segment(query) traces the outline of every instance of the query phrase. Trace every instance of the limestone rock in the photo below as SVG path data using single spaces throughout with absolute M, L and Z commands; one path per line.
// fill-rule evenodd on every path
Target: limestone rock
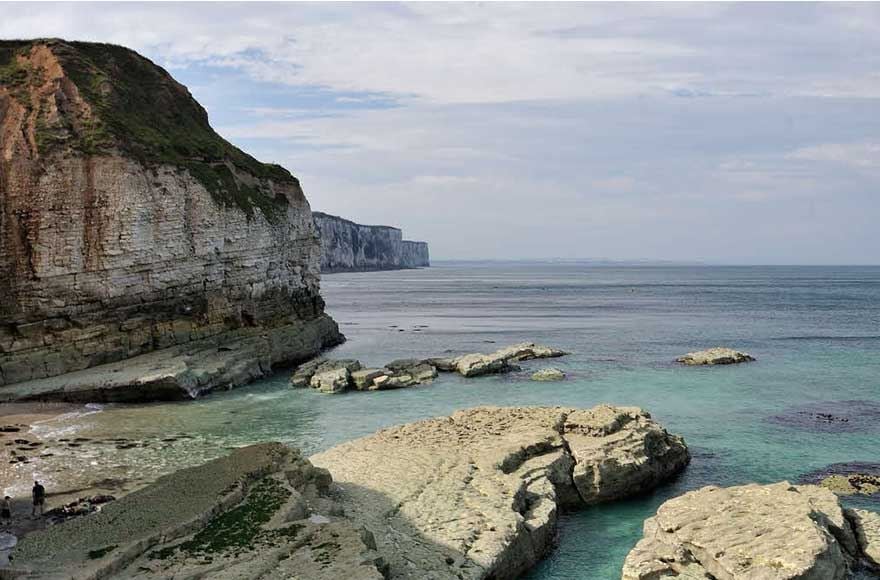
M 311 387 L 325 393 L 339 393 L 347 390 L 351 381 L 351 374 L 345 366 L 337 368 L 318 372 L 311 377 L 310 382 Z
M 443 357 L 438 357 L 434 358 L 429 358 L 424 361 L 434 367 L 439 371 L 446 372 L 456 372 L 456 367 L 455 358 Z
M 749 354 L 723 347 L 716 347 L 707 350 L 689 353 L 676 359 L 677 362 L 690 366 L 709 365 L 721 365 L 734 364 L 753 361 L 756 359 Z
M 326 315 L 314 320 L 296 322 L 271 328 L 246 328 L 202 340 L 147 353 L 128 359 L 61 375 L 17 383 L 0 387 L 0 402 L 40 400 L 79 402 L 111 402 L 132 403 L 192 399 L 219 388 L 226 389 L 242 385 L 271 374 L 275 365 L 287 364 L 291 358 L 302 359 L 336 343 L 339 335 L 336 323 Z
M 407 386 L 429 382 L 438 376 L 437 368 L 426 361 L 415 359 L 399 359 L 391 362 L 385 365 L 385 370 L 392 378 L 399 377 L 399 382 Z
M 880 514 L 859 509 L 846 510 L 846 515 L 853 525 L 860 550 L 868 565 L 880 570 Z
M 846 474 L 833 474 L 821 480 L 820 485 L 829 489 L 840 495 L 851 495 L 855 494 L 868 495 L 872 495 L 880 493 L 880 476 L 873 474 L 867 474 L 850 473 Z
M 643 538 L 625 559 L 623 580 L 652 580 L 665 577 L 746 580 L 757 578 L 779 580 L 844 580 L 854 557 L 860 554 L 856 538 L 835 495 L 829 490 L 813 485 L 797 486 L 783 482 L 770 485 L 753 484 L 728 488 L 706 487 L 667 501 L 658 510 L 655 516 L 645 521 Z
M 343 218 L 319 212 L 313 212 L 314 222 L 320 236 L 322 249 L 321 271 L 325 273 L 355 271 L 387 270 L 428 267 L 429 263 L 428 243 L 403 240 L 401 229 L 387 226 L 362 225 Z
M 311 379 L 320 365 L 327 361 L 327 359 L 323 357 L 317 357 L 297 367 L 290 379 L 291 386 L 297 388 L 304 388 L 310 386 Z
M 365 390 L 372 386 L 374 380 L 385 375 L 385 370 L 372 368 L 370 369 L 362 369 L 351 373 L 352 381 L 357 390 Z
M 320 246 L 309 205 L 297 179 L 280 166 L 260 163 L 219 136 L 209 125 L 207 112 L 167 72 L 131 50 L 111 45 L 45 39 L 29 41 L 0 41 L 0 225 L 0 385 L 15 385 L 95 368 L 105 390 L 122 389 L 125 395 L 107 394 L 98 400 L 140 400 L 170 384 L 179 397 L 253 380 L 271 372 L 271 365 L 314 356 L 321 347 L 341 341 L 338 329 L 327 324 L 319 288 Z M 299 340 L 268 345 L 272 357 L 245 348 L 242 356 L 208 356 L 208 348 L 235 341 L 242 331 L 256 337 L 290 326 L 322 331 L 321 340 L 304 351 Z M 110 378 L 104 366 L 171 349 L 162 361 L 152 357 L 161 374 L 150 388 Z M 44 383 L 26 385 L 21 391 L 63 397 L 64 388 Z M 84 381 L 76 389 L 77 395 L 99 392 Z M 190 366 L 186 358 L 194 350 L 205 364 Z M 212 375 L 205 390 L 201 374 Z
M 291 376 L 290 383 L 292 387 L 302 387 L 309 386 L 322 392 L 331 394 L 345 391 L 354 384 L 351 374 L 362 369 L 359 361 L 352 359 L 329 359 L 320 357 L 300 365 Z
M 552 367 L 544 368 L 537 371 L 531 375 L 531 379 L 535 381 L 556 381 L 563 380 L 566 376 L 564 372 L 559 369 Z
M 329 494 L 330 478 L 326 470 L 315 467 L 296 452 L 276 443 L 240 448 L 226 457 L 162 477 L 157 482 L 106 505 L 101 512 L 64 522 L 27 536 L 14 549 L 12 575 L 53 580 L 80 580 L 101 578 L 155 580 L 166 578 L 206 578 L 225 580 L 248 578 L 307 578 L 311 580 L 334 580 L 338 578 L 382 580 L 386 566 L 370 533 L 341 516 L 342 510 Z
M 454 369 L 465 377 L 470 377 L 494 373 L 507 372 L 516 368 L 515 362 L 540 358 L 558 357 L 567 354 L 563 351 L 531 343 L 521 343 L 509 346 L 488 354 L 474 353 L 461 356 L 454 359 Z
M 563 429 L 570 451 L 576 463 L 571 476 L 583 502 L 592 504 L 634 495 L 648 490 L 682 470 L 691 459 L 682 438 L 668 433 L 657 425 L 645 411 L 634 407 L 616 407 L 600 405 L 588 410 L 575 410 L 567 414 Z
M 590 492 L 589 502 L 616 499 L 656 485 L 682 468 L 688 452 L 680 438 L 669 435 L 640 410 L 603 407 L 589 411 L 561 408 L 514 408 L 484 407 L 455 412 L 452 416 L 427 420 L 382 430 L 374 435 L 342 444 L 310 458 L 313 463 L 331 471 L 337 498 L 350 518 L 373 534 L 378 550 L 388 563 L 390 579 L 472 580 L 493 578 L 499 580 L 515 578 L 543 556 L 552 545 L 559 507 L 584 505 L 580 489 Z M 588 480 L 600 489 L 577 483 L 572 474 L 605 471 L 608 475 Z M 642 437 L 642 449 L 636 449 L 636 438 Z M 608 449 L 607 458 L 599 449 Z M 669 461 L 665 469 L 657 465 Z

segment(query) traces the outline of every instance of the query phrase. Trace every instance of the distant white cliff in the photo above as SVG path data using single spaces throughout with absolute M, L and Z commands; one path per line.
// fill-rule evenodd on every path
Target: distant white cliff
M 321 239 L 322 256 L 321 261 L 321 271 L 327 273 L 353 271 L 368 271 L 402 269 L 426 267 L 430 266 L 428 246 L 426 242 L 402 240 L 402 232 L 398 227 L 362 225 L 343 218 L 319 212 L 312 212 L 313 218 Z

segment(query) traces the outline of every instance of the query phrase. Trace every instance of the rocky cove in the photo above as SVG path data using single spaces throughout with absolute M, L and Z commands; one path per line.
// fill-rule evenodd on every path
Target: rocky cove
M 749 579 L 877 577 L 877 527 L 872 474 L 847 474 L 824 487 L 772 482 L 870 456 L 876 448 L 876 408 L 860 398 L 874 368 L 850 352 L 814 347 L 816 332 L 780 330 L 761 342 L 744 322 L 760 304 L 754 297 L 709 304 L 696 331 L 693 314 L 707 294 L 658 295 L 693 273 L 674 271 L 675 283 L 641 271 L 636 283 L 614 271 L 598 286 L 576 287 L 567 270 L 531 273 L 491 270 L 477 281 L 455 270 L 436 287 L 414 272 L 402 272 L 380 301 L 362 299 L 375 283 L 345 291 L 346 273 L 319 288 L 321 265 L 318 227 L 297 179 L 280 167 L 261 164 L 213 133 L 204 110 L 164 70 L 122 47 L 50 40 L 0 44 L 0 80 L 3 305 L 0 353 L 4 456 L 2 478 L 13 482 L 17 545 L 0 548 L 14 558 L 1 577 L 190 577 L 515 578 L 568 550 L 562 522 L 582 517 L 595 544 L 617 532 L 608 522 L 645 525 L 638 538 L 624 537 L 624 554 L 578 560 L 581 571 L 555 577 Z M 354 270 L 427 261 L 427 247 L 384 253 L 369 245 L 370 231 L 363 251 L 339 249 Z M 48 475 L 50 508 L 70 510 L 52 527 L 27 518 L 27 480 Z M 566 348 L 552 383 L 527 378 L 544 370 L 527 361 L 563 354 L 525 339 Z M 696 352 L 695 336 L 741 341 L 761 357 L 721 348 Z M 805 402 L 793 385 L 803 380 L 838 397 Z M 333 291 L 350 344 L 324 309 L 328 285 Z M 658 296 L 689 308 L 655 321 Z M 723 319 L 730 335 L 714 331 L 716 315 L 730 308 L 738 320 Z M 870 335 L 863 331 L 852 342 L 873 353 Z M 794 351 L 802 365 L 794 372 L 780 362 Z M 833 495 L 841 489 L 858 488 L 855 500 Z M 634 310 L 643 314 L 634 331 L 626 323 Z M 399 388 L 429 383 L 446 371 L 430 390 Z M 624 300 L 619 287 L 644 291 Z M 261 384 L 241 392 L 225 391 L 254 381 Z M 41 404 L 61 400 L 90 406 Z M 602 574 L 582 572 L 607 563 Z M 581 327 L 576 312 L 591 313 Z

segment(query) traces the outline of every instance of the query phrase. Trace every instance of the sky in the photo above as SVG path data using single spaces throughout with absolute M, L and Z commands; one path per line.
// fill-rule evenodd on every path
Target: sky
M 262 161 L 279 163 L 299 177 L 313 208 L 361 222 L 399 226 L 407 238 L 429 241 L 432 259 L 588 259 L 693 261 L 729 264 L 879 264 L 880 253 L 880 3 L 584 3 L 308 3 L 12 4 L 3 4 L 1 38 L 57 37 L 122 44 L 134 49 L 170 71 L 208 110 L 213 127 L 222 135 Z

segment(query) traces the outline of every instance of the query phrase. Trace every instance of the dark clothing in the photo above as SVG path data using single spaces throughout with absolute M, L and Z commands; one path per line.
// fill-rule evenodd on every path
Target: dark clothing
M 44 504 L 45 500 L 45 488 L 41 485 L 34 485 L 32 492 L 34 505 L 40 505 Z
M 11 519 L 11 512 L 9 509 L 3 508 L 4 509 L 0 509 L 0 519 Z

